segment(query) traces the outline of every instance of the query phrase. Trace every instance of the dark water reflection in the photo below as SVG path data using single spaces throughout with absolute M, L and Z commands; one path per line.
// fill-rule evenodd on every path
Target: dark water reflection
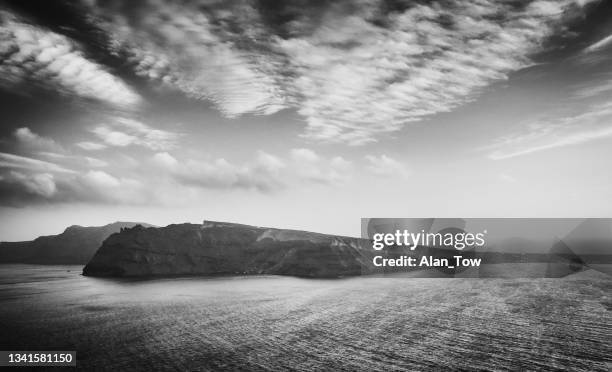
M 612 279 L 595 272 L 584 272 L 566 279 L 443 279 L 357 278 L 338 280 L 311 280 L 286 277 L 182 278 L 155 280 L 114 280 L 83 277 L 79 266 L 47 266 L 3 265 L 0 269 L 0 331 L 3 350 L 77 350 L 78 367 L 84 370 L 288 370 L 433 370 L 448 369 L 608 371 L 612 361 Z

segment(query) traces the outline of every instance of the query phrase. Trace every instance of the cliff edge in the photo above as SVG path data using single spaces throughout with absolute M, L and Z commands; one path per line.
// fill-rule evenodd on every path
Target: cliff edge
M 306 277 L 338 277 L 364 274 L 362 270 L 371 260 L 371 249 L 359 239 L 292 230 L 275 229 L 228 223 L 206 221 L 202 224 L 176 224 L 158 228 L 135 227 L 126 229 L 107 238 L 83 271 L 83 275 L 121 277 L 177 275 L 243 275 L 264 274 L 287 275 Z
M 12 242 L 0 242 L 0 263 L 54 264 L 86 264 L 93 256 L 102 243 L 108 236 L 125 228 L 129 228 L 138 225 L 153 226 L 134 222 L 116 222 L 102 226 L 82 226 L 74 225 L 67 228 L 61 234 L 39 237 L 32 241 Z

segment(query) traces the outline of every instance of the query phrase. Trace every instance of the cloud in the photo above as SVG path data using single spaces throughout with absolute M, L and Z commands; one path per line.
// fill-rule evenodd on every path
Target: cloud
M 604 79 L 600 76 L 598 76 L 598 80 L 590 83 L 589 85 L 575 90 L 573 93 L 573 97 L 579 99 L 586 99 L 600 96 L 607 93 L 609 94 L 612 90 L 612 78 Z
M 166 152 L 161 152 L 163 153 L 157 153 L 153 156 L 153 160 L 156 164 L 165 168 L 172 169 L 179 164 L 178 163 L 178 162 L 173 156 Z
M 54 175 L 50 173 L 29 173 L 15 170 L 5 171 L 0 170 L 0 205 L 17 207 L 25 205 L 35 204 L 51 200 L 57 197 L 58 191 Z
M 565 67 L 569 71 L 575 71 L 581 79 L 579 84 L 571 85 L 567 97 L 562 104 L 555 108 L 550 109 L 545 113 L 519 124 L 515 130 L 493 141 L 490 145 L 484 146 L 479 149 L 487 152 L 487 156 L 493 160 L 501 160 L 571 146 L 579 145 L 612 137 L 612 104 L 610 104 L 610 94 L 612 90 L 612 74 L 609 66 L 611 37 L 605 37 L 586 48 L 579 54 L 564 61 Z
M 165 86 L 180 90 L 189 97 L 212 101 L 228 118 L 246 113 L 271 114 L 285 107 L 285 100 L 276 81 L 277 77 L 272 72 L 275 61 L 265 54 L 241 49 L 233 42 L 224 38 L 217 29 L 222 20 L 209 17 L 201 11 L 204 5 L 196 1 L 180 3 L 148 1 L 135 8 L 133 12 L 122 14 L 115 11 L 111 5 L 107 10 L 102 6 L 91 10 L 99 15 L 99 26 L 107 30 L 127 54 L 136 74 Z M 245 11 L 256 17 L 256 12 L 247 5 L 236 4 L 234 11 Z M 223 7 L 222 3 L 216 3 L 214 7 Z M 251 39 L 254 35 L 243 35 L 247 39 Z M 223 16 L 222 10 L 217 14 Z
M 410 175 L 410 171 L 408 169 L 404 164 L 399 161 L 392 158 L 384 154 L 378 156 L 372 155 L 366 155 L 365 159 L 367 162 L 366 169 L 370 172 L 376 175 L 383 177 L 395 178 L 397 177 L 402 178 L 406 178 Z
M 600 128 L 598 129 L 585 131 L 581 131 L 573 133 L 567 133 L 557 134 L 551 138 L 544 141 L 540 144 L 535 144 L 531 146 L 524 146 L 510 152 L 493 152 L 489 157 L 494 160 L 498 160 L 516 157 L 546 150 L 572 145 L 582 144 L 594 140 L 605 138 L 612 137 L 612 128 Z
M 271 192 L 280 190 L 291 184 L 302 184 L 306 181 L 317 184 L 332 185 L 342 184 L 350 178 L 353 168 L 352 163 L 339 156 L 328 158 L 320 156 L 311 149 L 291 149 L 288 160 L 282 160 L 276 156 L 259 150 L 252 160 L 241 164 L 234 163 L 222 158 L 211 160 L 205 160 L 187 159 L 179 160 L 167 152 L 156 153 L 152 158 L 152 163 L 159 169 L 163 170 L 181 185 L 211 189 L 249 189 L 264 192 Z
M 141 181 L 132 178 L 124 177 L 118 177 L 100 170 L 90 170 L 80 174 L 72 179 L 64 182 L 62 186 L 65 189 L 64 198 L 70 201 L 77 201 L 93 203 L 127 204 L 130 205 L 147 204 L 155 200 L 151 188 L 147 188 Z
M 291 155 L 296 162 L 308 164 L 311 163 L 315 163 L 319 161 L 320 159 L 318 155 L 313 151 L 309 149 L 306 149 L 303 148 L 299 149 L 295 149 L 291 150 Z
M 149 1 L 129 12 L 118 12 L 114 5 L 93 7 L 91 11 L 98 16 L 98 25 L 114 36 L 119 49 L 127 54 L 136 73 L 152 82 L 181 91 L 190 97 L 212 101 L 227 118 L 248 113 L 270 114 L 291 106 L 305 119 L 306 129 L 303 135 L 306 139 L 359 145 L 374 141 L 426 116 L 449 111 L 476 98 L 484 88 L 533 63 L 529 56 L 540 51 L 545 40 L 587 3 L 568 0 L 538 0 L 521 3 L 490 0 L 432 2 L 399 2 L 393 6 L 384 1 L 365 0 L 356 5 L 348 1 L 326 2 L 308 2 L 294 0 L 271 5 L 263 2 L 212 2 L 185 1 L 179 6 L 173 3 Z
M 100 159 L 90 157 L 86 157 L 84 158 L 86 161 L 88 166 L 93 167 L 106 167 L 109 165 L 108 162 L 105 161 Z
M 170 149 L 175 147 L 180 136 L 179 134 L 163 130 L 155 129 L 141 122 L 132 119 L 124 118 L 117 118 L 109 125 L 103 125 L 95 128 L 91 131 L 107 146 L 122 147 L 133 145 L 143 146 L 156 151 Z M 81 142 L 80 147 L 89 150 L 95 150 L 100 148 L 98 144 L 87 142 Z
M 513 176 L 509 174 L 505 173 L 500 173 L 499 175 L 499 179 L 502 181 L 509 183 L 516 183 L 517 181 L 517 179 Z
M 501 137 L 491 145 L 482 148 L 482 150 L 489 151 L 488 157 L 493 160 L 501 160 L 557 148 L 581 144 L 600 139 L 612 137 L 612 127 L 610 123 L 612 119 L 612 104 L 606 103 L 592 105 L 583 113 L 529 122 L 523 126 L 524 128 L 512 134 Z
M 168 153 L 158 153 L 153 156 L 153 163 L 165 170 L 181 184 L 205 188 L 218 189 L 254 189 L 260 191 L 267 192 L 283 188 L 283 182 L 280 172 L 285 166 L 284 162 L 271 154 L 259 151 L 253 161 L 240 166 L 229 162 L 223 158 L 207 161 L 190 159 L 180 162 Z
M 292 166 L 299 178 L 325 184 L 342 184 L 350 178 L 352 170 L 352 163 L 339 156 L 334 157 L 330 159 L 325 159 L 318 155 L 313 150 L 301 148 L 302 149 L 292 149 L 290 153 L 292 161 Z
M 41 136 L 33 132 L 27 127 L 22 127 L 14 130 L 14 135 L 20 147 L 27 151 L 37 151 L 52 152 L 61 153 L 65 151 L 61 145 L 60 145 L 53 139 Z
M 374 141 L 378 135 L 399 130 L 407 123 L 419 120 L 425 116 L 448 111 L 475 98 L 481 89 L 495 81 L 506 79 L 508 74 L 531 64 L 528 56 L 537 51 L 543 39 L 552 32 L 551 22 L 559 19 L 563 13 L 563 2 L 536 1 L 520 10 L 496 1 L 462 2 L 457 1 L 440 10 L 432 6 L 416 5 L 403 12 L 389 14 L 386 18 L 387 27 L 381 28 L 367 20 L 367 15 L 363 14 L 341 17 L 332 17 L 307 38 L 283 40 L 281 45 L 295 63 L 300 77 L 295 81 L 304 98 L 297 111 L 306 118 L 308 125 L 305 137 L 334 142 L 342 141 L 357 145 Z
M 0 166 L 0 205 L 5 205 L 18 207 L 28 205 L 44 203 L 49 204 L 83 202 L 87 203 L 134 204 L 150 203 L 154 199 L 149 191 L 140 181 L 128 178 L 119 178 L 102 171 L 92 170 L 81 173 L 48 173 L 29 169 L 11 170 Z
M 38 85 L 67 95 L 99 100 L 120 107 L 130 107 L 138 104 L 141 100 L 140 96 L 131 88 L 119 78 L 115 76 L 102 66 L 86 58 L 76 43 L 64 36 L 24 22 L 6 11 L 0 11 L 0 54 L 2 58 L 0 62 L 0 84 L 11 89 L 17 89 L 28 84 Z
M 157 152 L 146 161 L 139 164 L 137 170 L 111 167 L 107 161 L 91 157 L 67 154 L 39 153 L 63 163 L 56 163 L 0 152 L 0 205 L 20 206 L 43 203 L 105 203 L 125 205 L 173 204 L 187 202 L 201 196 L 204 190 L 251 190 L 264 193 L 278 192 L 293 185 L 318 184 L 328 186 L 344 184 L 352 177 L 354 169 L 353 163 L 339 156 L 322 156 L 310 149 L 292 149 L 286 159 L 259 150 L 249 160 L 239 163 L 222 158 L 208 159 L 177 158 L 168 152 Z M 74 168 L 65 168 L 68 163 Z
M 122 147 L 127 146 L 133 144 L 137 142 L 137 137 L 123 132 L 117 131 L 112 130 L 107 127 L 97 127 L 91 131 L 95 134 L 108 145 L 118 147 Z
M 377 0 L 310 2 L 295 0 L 276 2 L 169 1 L 147 0 L 127 7 L 119 1 L 85 2 L 78 6 L 87 16 L 85 22 L 110 41 L 98 48 L 121 62 L 121 70 L 129 70 L 156 91 L 176 90 L 191 98 L 211 102 L 225 116 L 231 118 L 246 114 L 269 115 L 290 107 L 304 118 L 305 130 L 302 136 L 310 140 L 358 145 L 376 141 L 430 115 L 446 112 L 473 100 L 488 86 L 533 63 L 531 56 L 541 51 L 546 40 L 578 15 L 590 0 L 534 0 L 522 2 L 503 2 L 492 0 L 451 0 L 439 2 L 392 2 Z M 0 65 L 6 83 L 49 81 L 56 89 L 118 105 L 135 106 L 143 99 L 108 68 L 87 59 L 75 41 L 65 36 L 28 24 L 5 11 L 2 16 L 3 61 Z M 138 142 L 137 126 L 130 131 L 101 127 L 96 132 L 109 146 L 127 146 Z M 586 49 L 597 50 L 609 42 L 605 39 Z M 161 152 L 171 147 L 141 144 Z M 160 138 L 152 138 L 149 143 L 158 143 Z M 149 133 L 154 137 L 165 133 Z
M 70 165 L 73 167 L 92 167 L 97 168 L 102 167 L 106 167 L 110 164 L 103 160 L 96 158 L 85 156 L 65 154 L 61 154 L 49 152 L 40 152 L 36 153 L 42 157 L 54 159 L 59 162 L 61 161 L 66 165 Z
M 29 175 L 16 171 L 11 171 L 6 175 L 2 176 L 2 182 L 12 183 L 17 184 L 23 187 L 25 192 L 31 194 L 45 198 L 51 198 L 57 191 L 53 175 L 49 173 L 41 173 Z
M 583 7 L 587 6 L 592 3 L 597 3 L 601 1 L 602 0 L 575 0 L 575 3 L 581 7 Z
M 84 142 L 80 142 L 76 143 L 76 146 L 82 149 L 89 151 L 96 151 L 106 149 L 107 147 L 106 145 L 99 143 L 92 142 L 86 141 L 82 141 Z
M 74 171 L 63 167 L 57 164 L 28 157 L 5 153 L 0 153 L 0 168 L 21 169 L 39 172 L 66 173 L 75 173 Z
M 0 153 L 0 205 L 19 206 L 42 203 L 57 203 L 78 202 L 101 203 L 139 204 L 154 200 L 149 189 L 145 188 L 142 182 L 128 177 L 117 177 L 103 171 L 90 169 L 109 166 L 107 162 L 96 158 L 48 152 L 37 152 L 43 156 L 55 160 L 54 162 L 8 153 Z M 27 134 L 26 138 L 32 138 L 26 131 L 20 131 Z M 71 165 L 69 169 L 66 164 Z
M 609 35 L 590 45 L 583 50 L 583 53 L 590 53 L 598 51 L 607 47 L 611 44 L 612 44 L 612 35 Z
M 121 185 L 119 180 L 105 172 L 101 171 L 88 171 L 83 178 L 86 183 L 97 188 L 102 189 L 115 188 Z

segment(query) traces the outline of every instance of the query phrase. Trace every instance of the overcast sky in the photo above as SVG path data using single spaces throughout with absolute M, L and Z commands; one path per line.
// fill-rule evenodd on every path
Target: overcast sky
M 70 224 L 99 225 L 119 220 L 159 224 L 217 220 L 358 236 L 362 217 L 609 217 L 612 213 L 612 2 L 592 0 L 352 1 L 295 0 L 283 1 L 83 1 L 5 1 L 0 7 L 0 240 L 11 241 L 58 233 Z

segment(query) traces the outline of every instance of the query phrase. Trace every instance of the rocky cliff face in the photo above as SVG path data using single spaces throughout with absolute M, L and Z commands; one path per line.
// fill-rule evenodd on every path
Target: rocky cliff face
M 69 227 L 62 233 L 58 235 L 40 237 L 32 241 L 16 242 L 0 242 L 0 263 L 20 263 L 43 264 L 86 264 L 93 256 L 102 243 L 108 236 L 125 228 L 135 227 L 138 223 L 131 222 L 116 222 L 104 226 L 86 227 L 73 225 Z
M 214 222 L 206 222 L 202 224 L 181 224 L 158 228 L 134 227 L 109 236 L 83 271 L 84 275 L 101 276 L 205 275 L 225 275 L 272 274 L 308 277 L 337 277 L 362 274 L 363 269 L 371 260 L 370 247 L 359 239 L 335 236 L 299 231 L 264 228 L 244 225 Z

